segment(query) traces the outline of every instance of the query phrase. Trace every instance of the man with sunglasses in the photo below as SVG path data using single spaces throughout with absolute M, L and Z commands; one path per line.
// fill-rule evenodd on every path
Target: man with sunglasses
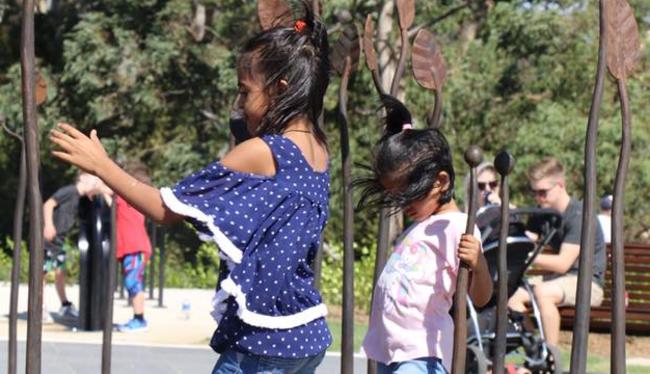
M 570 196 L 566 189 L 564 168 L 560 162 L 553 158 L 546 158 L 528 168 L 527 174 L 531 193 L 540 207 L 553 209 L 562 215 L 562 225 L 549 244 L 553 250 L 553 254 L 542 253 L 535 258 L 534 263 L 537 268 L 553 273 L 544 277 L 542 281 L 534 285 L 535 298 L 540 310 L 544 335 L 549 345 L 557 346 L 559 340 L 560 322 L 559 306 L 575 305 L 577 288 L 578 260 L 582 226 L 582 202 Z M 596 236 L 594 252 L 594 272 L 591 290 L 591 306 L 597 306 L 602 303 L 604 278 L 606 267 L 606 255 L 603 234 L 598 224 L 596 227 Z M 519 288 L 508 302 L 509 308 L 517 312 L 526 312 L 526 304 L 530 304 L 530 297 L 524 289 Z

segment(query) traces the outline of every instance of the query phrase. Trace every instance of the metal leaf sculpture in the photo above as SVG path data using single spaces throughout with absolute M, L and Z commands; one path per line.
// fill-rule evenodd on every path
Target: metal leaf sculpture
M 612 0 L 607 2 L 605 9 L 606 14 L 605 18 L 607 23 L 606 33 L 607 45 L 607 66 L 611 74 L 618 79 L 623 79 L 630 74 L 638 63 L 641 57 L 640 52 L 640 42 L 637 24 L 632 9 L 626 0 Z
M 446 69 L 443 56 L 433 34 L 422 28 L 417 34 L 415 38 L 412 54 L 412 65 L 415 78 L 418 84 L 427 89 L 434 90 L 441 90 L 446 81 Z
M 408 30 L 411 26 L 414 20 L 415 12 L 415 0 L 397 0 L 396 2 L 398 11 L 400 28 L 403 29 Z
M 418 84 L 427 89 L 434 91 L 434 97 L 435 101 L 434 108 L 428 117 L 427 121 L 430 127 L 439 128 L 442 111 L 442 89 L 446 81 L 446 69 L 444 59 L 440 48 L 433 34 L 424 29 L 418 31 L 415 39 L 412 54 L 412 66 L 414 75 Z
M 373 40 L 374 30 L 374 26 L 372 18 L 369 14 L 366 19 L 364 30 L 363 41 L 363 46 L 365 61 L 366 65 L 372 74 L 373 82 L 377 91 L 381 94 L 385 93 L 381 83 L 376 54 L 375 52 Z
M 285 1 L 279 0 L 260 0 L 258 3 L 258 13 L 259 21 L 263 31 L 278 26 L 290 26 L 293 19 L 291 9 Z
M 357 70 L 360 53 L 360 42 L 358 33 L 356 27 L 353 25 L 347 25 L 344 29 L 340 37 L 332 51 L 331 62 L 334 68 L 339 75 L 343 75 L 345 70 L 346 60 L 349 56 L 351 60 L 351 71 Z

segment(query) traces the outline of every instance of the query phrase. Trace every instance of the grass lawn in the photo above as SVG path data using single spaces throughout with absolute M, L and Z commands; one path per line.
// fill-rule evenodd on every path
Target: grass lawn
M 610 361 L 608 357 L 590 354 L 587 359 L 587 369 L 589 373 L 610 373 Z M 340 352 L 341 342 L 341 321 L 333 318 L 328 318 L 328 324 L 331 330 L 333 337 L 333 344 L 328 350 L 334 352 Z M 354 330 L 354 352 L 358 353 L 363 339 L 367 330 L 367 325 L 358 323 L 355 323 Z M 650 372 L 650 367 L 646 366 L 632 366 L 628 365 L 626 369 L 628 374 L 645 374 Z M 570 347 L 561 350 L 562 358 L 562 363 L 564 370 L 568 372 L 569 368 L 570 354 Z M 522 358 L 514 354 L 508 356 L 507 362 L 522 362 Z

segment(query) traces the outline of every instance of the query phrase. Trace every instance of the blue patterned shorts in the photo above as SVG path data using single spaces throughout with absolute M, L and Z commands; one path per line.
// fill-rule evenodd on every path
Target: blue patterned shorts
M 122 265 L 124 284 L 125 289 L 128 291 L 129 297 L 133 297 L 144 290 L 144 274 L 146 262 L 146 256 L 141 252 L 137 253 L 125 255 L 122 259 Z

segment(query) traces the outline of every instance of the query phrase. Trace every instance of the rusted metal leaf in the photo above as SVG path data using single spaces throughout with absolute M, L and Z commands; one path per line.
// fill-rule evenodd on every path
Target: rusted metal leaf
M 422 28 L 415 37 L 412 54 L 412 64 L 414 76 L 418 84 L 425 88 L 433 90 L 440 90 L 444 85 L 446 81 L 446 69 L 444 59 L 440 48 L 433 34 Z
M 351 71 L 357 70 L 360 52 L 360 42 L 357 30 L 354 24 L 349 24 L 344 29 L 339 39 L 333 48 L 331 60 L 332 65 L 339 75 L 343 74 L 345 67 L 346 60 L 349 56 L 351 59 Z
M 258 13 L 259 21 L 263 31 L 278 26 L 291 26 L 293 19 L 291 9 L 285 1 L 279 0 L 260 0 L 258 3 Z
M 40 73 L 37 72 L 36 77 L 36 88 L 35 92 L 36 100 L 36 105 L 40 105 L 46 101 L 47 99 L 47 82 Z
M 397 0 L 396 2 L 398 11 L 400 28 L 403 29 L 409 29 L 414 21 L 415 11 L 415 0 Z
M 607 24 L 606 30 L 607 50 L 607 66 L 611 74 L 618 79 L 623 79 L 631 73 L 640 60 L 640 42 L 637 24 L 632 9 L 626 0 L 611 0 L 606 2 L 605 11 L 605 17 Z
M 363 41 L 363 46 L 365 59 L 367 67 L 372 71 L 377 71 L 378 68 L 376 55 L 374 47 L 373 39 L 374 31 L 374 26 L 371 15 L 368 15 L 365 23 Z

